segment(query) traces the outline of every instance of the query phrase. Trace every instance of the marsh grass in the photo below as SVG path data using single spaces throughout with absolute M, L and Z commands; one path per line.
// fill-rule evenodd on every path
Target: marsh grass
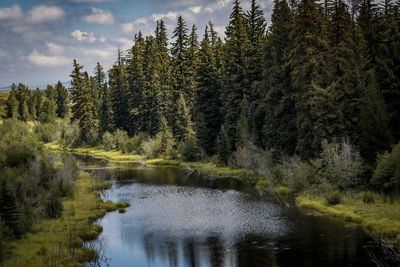
M 12 255 L 7 261 L 2 264 L 5 266 L 84 266 L 84 263 L 88 261 L 96 262 L 99 258 L 97 253 L 94 249 L 85 247 L 84 243 L 93 240 L 102 232 L 102 227 L 93 223 L 98 219 L 105 215 L 107 211 L 111 211 L 116 210 L 118 205 L 109 201 L 105 202 L 101 199 L 98 191 L 107 188 L 110 184 L 99 181 L 93 178 L 87 173 L 81 173 L 75 183 L 72 197 L 63 199 L 64 210 L 61 218 L 57 219 L 47 219 L 38 224 L 33 227 L 33 231 L 21 239 L 13 242 L 12 246 L 14 247 Z
M 341 203 L 333 206 L 328 203 L 325 198 L 304 194 L 297 197 L 296 200 L 297 205 L 304 208 L 309 208 L 323 214 L 326 214 L 344 220 L 344 221 L 358 224 L 373 232 L 379 236 L 389 239 L 400 248 L 400 200 L 396 200 L 391 203 L 387 202 L 383 197 L 377 194 L 373 194 L 374 202 L 365 203 L 363 199 L 365 193 L 361 192 L 351 196 L 341 195 Z

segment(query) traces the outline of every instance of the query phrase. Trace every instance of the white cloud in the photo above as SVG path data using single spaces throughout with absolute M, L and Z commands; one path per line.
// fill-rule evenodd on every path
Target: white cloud
M 21 18 L 23 14 L 19 5 L 14 5 L 10 7 L 8 7 L 0 8 L 0 20 L 15 20 Z
M 64 17 L 65 15 L 65 11 L 57 6 L 52 6 L 41 5 L 33 7 L 31 10 L 27 11 L 28 19 L 29 21 L 33 23 L 38 23 L 54 21 L 58 20 Z
M 152 14 L 152 19 L 155 21 L 157 21 L 164 18 L 173 20 L 174 18 L 175 20 L 178 14 L 177 12 L 169 12 L 165 14 L 156 13 Z
M 92 13 L 91 14 L 84 17 L 83 16 L 83 20 L 89 23 L 100 24 L 113 24 L 115 20 L 114 21 L 114 16 L 110 11 L 106 11 L 101 9 L 92 7 L 91 10 Z
M 112 58 L 116 56 L 117 54 L 117 47 L 105 47 L 107 48 L 89 49 L 85 49 L 83 50 L 85 55 L 92 55 L 97 57 L 106 58 Z
M 121 49 L 122 50 L 126 50 L 131 48 L 133 44 L 133 41 L 131 39 L 125 38 L 119 38 L 115 40 L 117 41 L 117 42 L 121 44 L 122 44 Z
M 60 66 L 67 65 L 71 63 L 70 60 L 65 57 L 61 56 L 51 56 L 43 55 L 39 53 L 35 50 L 33 50 L 33 52 L 28 56 L 28 60 L 38 66 Z
M 220 10 L 228 6 L 231 2 L 231 0 L 218 0 L 217 3 L 209 4 L 205 9 L 204 7 L 204 11 L 211 13 L 216 12 L 214 11 Z
M 55 44 L 51 42 L 49 42 L 46 44 L 49 49 L 49 53 L 52 55 L 58 55 L 63 54 L 65 50 L 64 49 L 62 46 Z
M 202 8 L 202 6 L 192 6 L 194 7 L 189 7 L 188 9 L 195 14 L 197 14 L 201 12 Z
M 74 3 L 99 3 L 108 2 L 112 2 L 116 0 L 73 0 Z
M 89 32 L 83 32 L 77 29 L 71 33 L 71 36 L 78 40 L 79 41 L 87 41 L 91 43 L 95 41 L 96 41 L 96 37 L 94 36 L 93 32 L 87 33 Z
M 8 53 L 5 51 L 0 49 L 0 58 L 3 58 L 8 57 Z
M 147 18 L 139 18 L 134 21 L 129 23 L 121 24 L 122 31 L 127 34 L 129 34 L 133 32 L 135 30 L 141 30 L 147 26 L 149 21 L 148 20 Z

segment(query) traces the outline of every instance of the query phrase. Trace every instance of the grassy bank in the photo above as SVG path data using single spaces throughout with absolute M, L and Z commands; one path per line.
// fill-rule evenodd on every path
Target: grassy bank
M 241 180 L 252 181 L 256 182 L 259 177 L 255 176 L 252 172 L 246 169 L 235 169 L 227 167 L 219 167 L 210 162 L 183 162 L 179 160 L 174 160 L 159 158 L 145 160 L 143 156 L 131 154 L 125 154 L 119 150 L 111 150 L 109 151 L 94 147 L 65 148 L 56 143 L 49 143 L 45 145 L 48 149 L 58 151 L 65 151 L 81 155 L 87 155 L 94 158 L 106 160 L 111 163 L 122 164 L 144 164 L 152 166 L 174 166 L 184 168 L 189 168 L 194 171 L 199 171 L 214 178 L 229 177 L 236 178 Z
M 388 239 L 398 247 L 400 248 L 400 201 L 399 199 L 391 201 L 377 194 L 372 194 L 373 202 L 369 203 L 365 203 L 363 199 L 365 193 L 360 193 L 350 196 L 342 196 L 340 204 L 334 205 L 329 205 L 325 198 L 302 194 L 296 197 L 296 202 L 299 207 L 310 209 L 317 212 L 338 218 L 350 223 L 354 223 L 359 225 L 381 237 Z
M 2 264 L 5 266 L 83 266 L 85 261 L 98 261 L 99 257 L 95 249 L 85 247 L 84 242 L 95 240 L 102 230 L 102 227 L 93 223 L 99 218 L 103 217 L 108 211 L 113 211 L 119 208 L 127 207 L 126 203 L 119 204 L 115 204 L 109 201 L 105 202 L 100 198 L 99 191 L 110 187 L 109 183 L 101 182 L 96 180 L 86 173 L 81 173 L 79 177 L 75 182 L 73 196 L 63 200 L 63 213 L 61 218 L 57 219 L 47 219 L 38 224 L 33 226 L 33 231 L 21 239 L 13 242 L 12 257 Z
M 374 203 L 366 204 L 363 200 L 363 193 L 356 194 L 351 197 L 342 197 L 341 203 L 337 205 L 329 205 L 324 197 L 317 197 L 304 193 L 300 193 L 296 198 L 297 205 L 303 208 L 311 209 L 315 212 L 321 213 L 341 219 L 346 222 L 355 223 L 360 225 L 380 236 L 388 237 L 400 248 L 400 200 L 396 200 L 391 203 L 387 201 L 381 195 L 373 194 Z M 293 196 L 291 189 L 281 185 L 273 185 L 246 169 L 235 169 L 227 167 L 219 167 L 212 163 L 200 162 L 182 162 L 178 160 L 158 159 L 145 160 L 146 165 L 173 166 L 199 171 L 211 177 L 230 177 L 239 179 L 255 185 L 257 190 L 262 193 L 272 193 L 284 198 Z M 90 147 L 74 148 L 64 148 L 55 143 L 46 144 L 47 148 L 60 151 L 64 150 L 81 155 L 88 155 L 100 159 L 104 159 L 110 162 L 121 164 L 130 163 L 139 164 L 144 161 L 141 156 L 137 155 L 124 154 L 117 150 L 107 151 L 97 148 Z

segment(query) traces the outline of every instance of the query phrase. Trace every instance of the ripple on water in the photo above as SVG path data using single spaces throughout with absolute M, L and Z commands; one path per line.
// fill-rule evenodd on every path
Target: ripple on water
M 197 240 L 203 240 L 211 236 L 217 236 L 227 242 L 233 242 L 249 234 L 262 235 L 274 239 L 287 234 L 290 228 L 287 220 L 281 216 L 282 208 L 273 203 L 256 201 L 249 195 L 232 190 L 224 191 L 201 188 L 174 186 L 157 186 L 134 183 L 110 192 L 110 199 L 129 201 L 132 206 L 121 219 L 121 231 L 129 233 L 136 232 L 145 235 L 154 234 L 160 237 L 179 238 L 193 238 Z

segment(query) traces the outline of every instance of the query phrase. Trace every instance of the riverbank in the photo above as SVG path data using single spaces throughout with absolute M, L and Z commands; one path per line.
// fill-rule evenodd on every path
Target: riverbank
M 400 201 L 399 199 L 391 201 L 377 194 L 373 194 L 373 202 L 369 203 L 365 203 L 363 199 L 363 191 L 352 196 L 342 196 L 340 204 L 334 205 L 329 205 L 325 198 L 309 195 L 303 193 L 296 197 L 296 203 L 299 207 L 311 210 L 315 212 L 335 217 L 340 219 L 346 222 L 360 225 L 377 236 L 386 240 L 400 248 Z
M 73 195 L 63 199 L 63 213 L 61 218 L 57 219 L 45 219 L 41 223 L 34 225 L 32 231 L 21 239 L 17 240 L 12 243 L 12 256 L 1 266 L 84 266 L 84 263 L 89 261 L 96 262 L 102 261 L 94 247 L 84 246 L 84 243 L 95 240 L 102 231 L 102 227 L 93 223 L 98 219 L 104 216 L 107 212 L 116 210 L 127 206 L 126 203 L 116 204 L 109 201 L 105 202 L 100 198 L 100 191 L 110 188 L 112 184 L 97 180 L 86 173 L 80 173 L 79 177 L 75 180 Z
M 299 207 L 310 210 L 317 213 L 332 216 L 340 219 L 348 223 L 357 224 L 372 232 L 378 236 L 389 240 L 400 248 L 400 200 L 395 200 L 391 201 L 378 194 L 373 194 L 373 203 L 364 203 L 363 198 L 364 192 L 360 192 L 351 196 L 342 196 L 340 204 L 334 205 L 329 205 L 325 198 L 316 196 L 303 192 L 295 196 L 295 202 Z M 95 158 L 107 160 L 109 162 L 119 164 L 140 164 L 164 166 L 173 166 L 190 169 L 188 171 L 198 171 L 212 177 L 232 177 L 250 183 L 255 186 L 260 193 L 271 193 L 286 198 L 293 195 L 290 189 L 284 186 L 278 185 L 271 185 L 268 181 L 246 169 L 234 169 L 226 167 L 217 167 L 214 163 L 198 162 L 182 162 L 178 160 L 155 159 L 145 160 L 139 155 L 135 155 L 125 154 L 117 150 L 107 151 L 97 148 L 90 147 L 72 148 L 65 148 L 55 143 L 50 143 L 45 145 L 49 149 L 59 151 L 65 151 L 81 155 L 88 155 Z

